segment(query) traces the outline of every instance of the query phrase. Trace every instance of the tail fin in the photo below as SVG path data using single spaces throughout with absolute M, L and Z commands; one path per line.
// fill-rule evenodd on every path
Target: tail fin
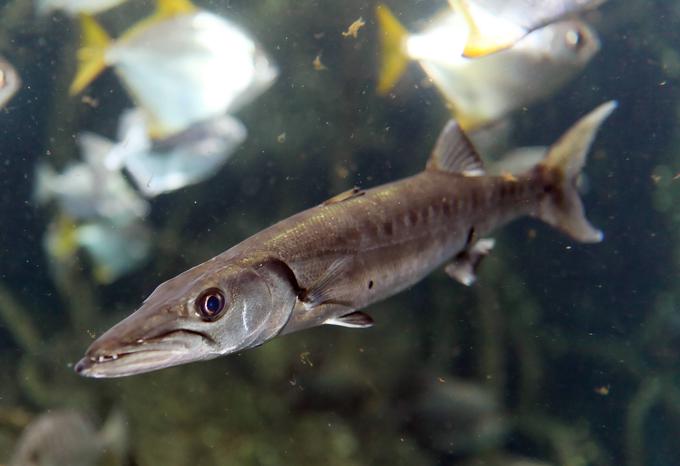
M 198 9 L 190 0 L 156 0 L 157 8 L 156 15 L 166 18 L 181 14 L 190 13 Z
M 110 38 L 106 32 L 92 16 L 82 14 L 80 17 L 81 27 L 81 46 L 78 52 L 78 59 L 79 63 L 77 72 L 69 90 L 71 95 L 75 95 L 79 93 L 86 87 L 106 68 L 105 53 L 111 41 Z
M 383 95 L 390 91 L 398 81 L 405 70 L 408 63 L 408 58 L 404 52 L 404 41 L 408 34 L 406 30 L 396 17 L 392 13 L 387 6 L 380 4 L 376 8 L 376 14 L 380 30 L 381 58 L 381 63 L 378 86 L 377 89 L 379 94 Z
M 603 238 L 603 233 L 591 225 L 585 217 L 584 210 L 576 185 L 580 174 L 585 162 L 587 153 L 599 128 L 605 120 L 618 105 L 614 100 L 601 105 L 582 118 L 567 131 L 549 150 L 545 160 L 538 165 L 547 170 L 551 177 L 557 181 L 556 192 L 546 198 L 540 208 L 538 216 L 547 223 L 561 230 L 576 240 L 591 243 L 600 242 Z

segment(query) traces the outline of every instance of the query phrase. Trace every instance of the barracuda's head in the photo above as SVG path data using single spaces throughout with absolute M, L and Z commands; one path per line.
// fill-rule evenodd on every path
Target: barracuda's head
M 212 259 L 162 284 L 152 293 L 137 311 L 95 340 L 75 367 L 77 373 L 90 377 L 117 377 L 146 372 L 199 360 L 209 359 L 256 346 L 276 336 L 289 319 L 296 301 L 295 283 L 290 271 L 284 264 L 271 260 L 252 262 L 231 261 L 221 267 Z

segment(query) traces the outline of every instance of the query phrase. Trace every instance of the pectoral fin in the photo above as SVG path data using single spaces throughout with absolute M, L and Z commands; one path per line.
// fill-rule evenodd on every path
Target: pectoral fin
M 476 242 L 469 248 L 460 253 L 451 263 L 446 266 L 445 271 L 448 275 L 462 284 L 468 286 L 472 285 L 476 280 L 476 271 L 482 259 L 490 253 L 496 242 L 492 239 L 482 239 Z
M 330 319 L 323 323 L 329 325 L 333 325 L 351 328 L 368 328 L 374 326 L 374 320 L 367 314 L 361 311 L 355 311 L 348 314 Z
M 319 278 L 315 281 L 313 285 L 303 290 L 298 298 L 303 304 L 306 309 L 312 309 L 325 304 L 333 304 L 348 305 L 338 297 L 346 295 L 342 289 L 342 282 L 341 278 L 347 273 L 353 261 L 353 256 L 346 256 L 333 261 Z

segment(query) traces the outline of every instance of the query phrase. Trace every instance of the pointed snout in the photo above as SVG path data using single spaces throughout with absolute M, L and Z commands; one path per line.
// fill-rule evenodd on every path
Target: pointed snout
M 211 337 L 191 327 L 187 319 L 168 308 L 153 309 L 143 307 L 110 329 L 94 341 L 87 350 L 85 355 L 74 367 L 76 373 L 89 377 L 118 377 L 141 373 L 185 363 L 190 361 L 209 358 L 214 351 L 214 342 Z

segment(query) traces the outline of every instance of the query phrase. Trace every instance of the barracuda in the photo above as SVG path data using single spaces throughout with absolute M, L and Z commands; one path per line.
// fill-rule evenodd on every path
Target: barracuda
M 258 346 L 279 335 L 325 324 L 359 328 L 371 327 L 373 319 L 361 310 L 412 285 L 446 262 L 446 273 L 468 286 L 475 280 L 475 267 L 493 246 L 493 241 L 484 237 L 494 229 L 522 216 L 535 216 L 581 242 L 600 242 L 603 234 L 588 223 L 575 185 L 598 128 L 616 106 L 609 101 L 582 118 L 550 148 L 544 160 L 526 172 L 510 176 L 486 176 L 480 157 L 455 122 L 449 122 L 441 133 L 425 170 L 415 176 L 368 190 L 351 190 L 269 227 L 219 255 L 163 283 L 145 300 L 140 309 L 96 339 L 74 370 L 88 377 L 120 377 L 211 358 Z

